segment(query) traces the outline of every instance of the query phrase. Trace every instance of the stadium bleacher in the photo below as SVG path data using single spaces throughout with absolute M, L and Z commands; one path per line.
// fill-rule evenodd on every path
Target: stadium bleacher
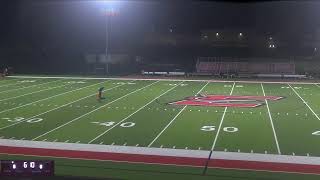
M 295 66 L 294 62 L 272 62 L 268 61 L 267 63 L 263 62 L 243 62 L 234 61 L 238 59 L 231 59 L 232 61 L 228 62 L 224 61 L 203 61 L 206 59 L 202 58 L 199 58 L 196 65 L 196 72 L 200 74 L 207 73 L 214 75 L 221 74 L 255 74 L 253 75 L 262 74 L 266 74 L 264 75 L 273 74 L 294 75 L 295 73 Z M 221 58 L 212 58 L 209 60 L 221 60 Z

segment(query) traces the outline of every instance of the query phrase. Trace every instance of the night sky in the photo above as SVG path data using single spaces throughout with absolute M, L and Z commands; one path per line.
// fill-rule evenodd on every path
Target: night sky
M 178 2 L 172 3 L 157 1 L 121 1 L 114 4 L 119 11 L 119 15 L 113 18 L 111 24 L 114 38 L 118 41 L 131 39 L 136 40 L 143 36 L 145 32 L 151 31 L 153 28 L 157 31 L 165 31 L 169 28 L 173 28 L 177 32 L 191 32 L 198 33 L 201 29 L 220 28 L 251 28 L 260 29 L 264 31 L 285 31 L 295 29 L 304 31 L 308 31 L 320 25 L 320 3 L 312 2 L 265 2 L 259 3 L 255 2 L 247 3 L 222 2 L 202 1 L 185 1 L 189 3 Z M 103 39 L 105 28 L 103 13 L 103 2 L 96 1 L 70 0 L 66 1 L 60 0 L 53 0 L 49 1 L 43 0 L 2 0 L 0 7 L 0 16 L 1 26 L 0 30 L 1 46 L 6 41 L 14 42 L 24 41 L 36 43 L 38 37 L 43 38 L 42 42 L 50 41 L 51 44 L 58 43 L 58 39 L 64 37 L 76 41 L 85 40 L 88 46 L 94 45 L 97 39 Z
M 251 2 L 247 3 L 200 1 L 171 1 L 146 1 L 131 0 L 133 1 L 116 1 L 112 6 L 120 12 L 117 16 L 111 18 L 110 39 L 111 48 L 114 53 L 126 53 L 131 51 L 142 43 L 145 34 L 154 30 L 158 32 L 167 32 L 169 28 L 178 33 L 200 34 L 200 30 L 212 28 L 216 29 L 223 28 L 252 28 L 264 32 L 311 32 L 320 27 L 320 4 L 315 1 L 305 2 L 294 1 L 272 2 Z M 103 11 L 104 5 L 103 1 L 65 0 L 1 0 L 0 5 L 0 61 L 7 63 L 13 59 L 30 59 L 54 60 L 83 58 L 83 53 L 103 53 L 105 48 L 105 40 L 106 18 Z

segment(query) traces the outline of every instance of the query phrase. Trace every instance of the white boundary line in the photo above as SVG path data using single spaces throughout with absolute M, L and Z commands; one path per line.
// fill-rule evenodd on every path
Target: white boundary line
M 43 101 L 49 99 L 62 95 L 78 90 L 79 89 L 75 89 L 75 90 L 68 91 L 52 96 L 42 99 L 32 102 L 28 103 L 24 105 L 19 106 L 9 109 L 5 109 L 7 110 L 0 111 L 0 114 L 6 112 L 17 109 L 23 107 L 28 106 L 28 105 Z M 58 86 L 51 88 L 45 90 L 48 90 L 53 89 L 69 85 L 71 84 L 66 84 L 64 85 Z
M 143 106 L 141 107 L 137 110 L 126 117 L 117 123 L 116 124 L 105 131 L 88 142 L 88 144 L 92 143 L 94 141 L 110 131 L 111 130 L 117 126 L 121 123 L 125 121 L 132 116 L 138 112 L 143 109 L 150 104 L 165 94 L 169 92 L 180 85 L 180 84 L 184 82 L 183 81 L 181 82 L 177 85 L 171 88 L 160 95 L 153 99 Z
M 277 136 L 274 126 L 272 117 L 269 107 L 267 99 L 265 99 L 265 101 L 268 112 L 269 117 L 271 124 L 274 136 L 277 148 L 278 154 L 281 154 L 281 151 L 279 145 Z M 266 96 L 263 85 L 261 82 L 261 86 L 263 93 L 263 95 Z
M 233 83 L 231 82 L 242 83 L 262 83 L 281 84 L 289 83 L 292 84 L 320 84 L 317 82 L 305 82 L 287 81 L 253 81 L 233 80 L 229 80 L 231 81 L 225 80 L 209 80 L 204 79 L 200 80 L 184 79 L 176 79 L 172 78 L 168 79 L 162 78 L 164 79 L 158 78 L 106 78 L 98 77 L 94 78 L 84 77 L 66 77 L 60 76 L 62 77 L 56 76 L 50 76 L 46 77 L 42 76 L 36 77 L 38 76 L 7 76 L 10 78 L 23 78 L 21 79 L 28 78 L 39 78 L 37 79 L 44 78 L 51 78 L 70 79 L 100 79 L 127 80 L 142 80 L 161 81 L 181 81 L 190 82 L 188 81 L 195 82 L 226 82 Z
M 320 120 L 319 116 L 318 116 L 308 104 L 298 93 L 293 87 L 292 89 L 292 87 L 289 83 L 288 86 L 290 86 L 290 87 L 294 92 L 303 102 L 310 110 L 314 115 L 314 117 L 315 115 L 317 119 Z
M 49 131 L 34 138 L 31 140 L 35 140 L 50 133 L 67 125 L 82 118 L 83 117 L 84 117 L 98 110 L 107 106 L 112 103 L 128 96 L 134 93 L 150 86 L 160 81 L 156 81 L 152 83 L 139 89 L 136 89 L 136 90 L 129 93 L 114 100 L 108 103 L 93 110 L 78 117 L 72 120 L 57 127 Z M 125 85 L 124 83 L 123 85 Z
M 20 121 L 16 123 L 8 125 L 9 126 L 0 127 L 0 130 L 10 127 L 23 122 L 28 120 L 39 116 L 50 112 L 64 107 L 74 103 L 82 100 L 92 96 L 96 94 L 97 93 L 93 94 L 92 94 L 81 98 L 76 100 L 60 106 L 55 108 L 41 113 L 28 118 L 22 121 Z M 110 81 L 111 80 L 106 80 L 108 81 L 102 81 L 104 82 L 97 83 L 77 89 L 78 90 L 79 90 L 87 88 Z M 105 89 L 104 92 L 118 87 L 123 85 L 117 85 L 119 86 L 115 86 L 111 88 Z
M 49 88 L 51 87 L 37 91 L 32 91 L 34 92 L 24 94 L 17 96 L 9 98 L 4 99 L 0 99 L 0 102 L 12 99 L 14 99 L 25 96 L 41 92 L 48 90 L 53 89 L 56 87 L 60 87 L 58 86 L 53 86 L 55 87 Z M 66 85 L 64 85 L 63 86 L 59 86 L 62 87 Z M 59 81 L 61 80 L 56 80 Z M 42 83 L 45 84 L 47 83 Z M 19 89 L 14 89 L 17 90 Z M 11 91 L 13 90 L 8 90 Z M 49 83 L 51 83 L 50 81 Z M 2 93 L 1 91 L 0 93 Z
M 54 82 L 60 81 L 63 79 L 58 79 L 60 80 L 56 80 L 48 82 L 37 84 L 29 86 L 16 89 L 8 90 L 4 91 L 0 91 L 0 94 L 9 92 L 13 91 L 20 90 L 28 88 L 40 86 Z
M 117 153 L 137 155 L 152 155 L 159 156 L 180 157 L 197 158 L 201 158 L 205 161 L 209 155 L 210 151 L 206 150 L 193 150 L 177 149 L 145 147 L 126 146 L 112 145 L 88 144 L 58 142 L 31 141 L 29 140 L 20 140 L 0 139 L 1 146 L 27 148 L 49 149 L 56 150 L 65 150 L 74 151 L 106 153 Z M 296 164 L 307 165 L 320 165 L 320 157 L 302 156 L 283 155 L 275 154 L 253 153 L 224 152 L 222 151 L 213 151 L 212 155 L 211 160 L 228 160 L 249 161 L 253 162 L 255 161 L 260 162 L 283 163 Z
M 211 148 L 211 151 L 213 151 L 215 147 L 220 131 L 223 123 L 226 112 L 228 107 L 225 107 L 223 114 L 221 118 L 217 133 L 216 134 L 214 141 Z M 233 92 L 236 82 L 234 82 L 231 90 L 229 95 L 231 96 Z
M 175 120 L 184 110 L 187 106 L 186 104 L 176 115 L 166 126 L 153 140 L 148 146 L 149 147 L 153 146 L 152 145 L 162 134 Z M 195 95 L 199 94 L 209 83 L 208 80 L 207 82 Z

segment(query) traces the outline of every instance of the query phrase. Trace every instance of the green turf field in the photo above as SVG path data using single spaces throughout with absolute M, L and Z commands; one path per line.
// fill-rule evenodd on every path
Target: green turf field
M 225 82 L 175 81 L 122 80 L 72 79 L 8 78 L 0 81 L 0 138 L 5 139 L 17 139 L 54 142 L 83 143 L 149 147 L 157 147 L 183 149 L 194 149 L 237 152 L 248 152 L 278 154 L 320 156 L 320 120 L 318 115 L 320 103 L 320 87 L 316 84 L 293 84 Z M 256 108 L 191 106 L 171 105 L 166 103 L 184 99 L 201 93 L 208 95 L 218 95 L 281 96 L 285 98 L 275 101 L 270 101 Z M 105 87 L 104 95 L 105 99 L 97 102 L 96 95 L 98 87 Z
M 320 86 L 316 84 L 304 84 L 236 82 L 215 82 L 171 80 L 136 80 L 102 79 L 42 78 L 8 78 L 0 80 L 0 139 L 26 140 L 88 144 L 97 144 L 129 146 L 168 148 L 236 152 L 312 156 L 320 156 L 320 122 L 319 113 Z M 275 100 L 264 100 L 260 106 L 250 108 L 179 105 L 167 104 L 200 94 L 204 96 L 215 95 L 247 96 L 279 96 L 283 99 Z M 104 87 L 104 99 L 98 101 L 96 94 L 99 87 Z M 208 173 L 215 171 L 211 169 Z

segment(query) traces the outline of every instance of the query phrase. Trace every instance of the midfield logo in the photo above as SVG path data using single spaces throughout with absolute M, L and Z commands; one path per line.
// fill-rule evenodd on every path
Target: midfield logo
M 204 106 L 223 107 L 233 107 L 252 108 L 257 107 L 262 105 L 265 104 L 265 100 L 269 100 L 274 101 L 282 99 L 284 97 L 276 96 L 236 96 L 216 95 L 199 95 L 201 96 L 188 97 L 183 100 L 172 102 L 168 104 L 177 105 L 200 106 Z

